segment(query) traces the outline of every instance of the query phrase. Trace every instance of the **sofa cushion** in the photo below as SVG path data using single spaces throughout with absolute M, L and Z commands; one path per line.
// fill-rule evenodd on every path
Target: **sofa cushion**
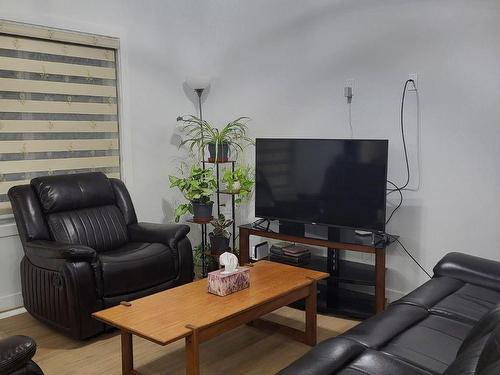
M 369 349 L 364 352 L 347 366 L 340 371 L 334 374 L 341 375 L 391 375 L 430 375 L 430 373 L 401 360 L 396 357 L 394 357 Z
M 459 355 L 446 371 L 444 375 L 450 375 L 489 374 L 487 373 L 496 374 L 500 373 L 500 372 L 493 372 L 493 369 L 500 370 L 500 327 L 498 327 L 471 344 L 464 350 Z
M 451 315 L 456 319 L 467 321 L 473 324 L 477 322 L 497 304 L 500 302 L 500 292 L 483 287 L 470 284 L 464 284 L 462 287 L 447 297 L 435 304 L 430 310 L 434 313 L 438 314 Z
M 367 347 L 376 349 L 392 339 L 399 334 L 410 328 L 427 317 L 429 314 L 427 310 L 418 306 L 406 305 L 394 305 L 388 307 L 386 310 L 368 319 L 361 324 L 354 327 L 344 334 L 342 336 L 358 342 Z
M 409 304 L 419 306 L 428 309 L 432 308 L 436 303 L 457 291 L 465 284 L 459 280 L 446 277 L 440 277 L 438 278 L 434 278 L 428 281 L 421 286 L 395 302 L 392 304 Z
M 438 277 L 430 280 L 406 296 L 395 302 L 394 305 L 408 304 L 422 307 L 427 309 L 431 312 L 438 315 L 447 316 L 473 324 L 477 322 L 500 301 L 500 292 L 447 277 Z
M 52 213 L 113 204 L 115 203 L 115 195 L 111 183 L 105 174 L 100 172 L 94 172 L 92 173 L 83 173 L 75 175 L 70 174 L 39 177 L 31 180 L 31 185 L 36 192 L 43 210 L 46 213 Z
M 152 287 L 159 284 L 166 282 L 175 278 L 174 264 L 172 250 L 165 245 L 157 243 L 141 243 L 131 242 L 115 250 L 106 252 L 99 255 L 100 265 L 102 273 L 102 292 L 105 297 L 111 297 L 117 295 L 128 293 Z
M 472 328 L 463 342 L 459 350 L 459 354 L 465 351 L 470 346 L 495 329 L 495 328 L 500 326 L 500 304 L 498 304 L 486 314 L 482 317 L 480 321 Z
M 294 375 L 298 374 L 305 375 L 311 374 L 318 375 L 330 375 L 342 368 L 354 359 L 366 349 L 363 345 L 355 341 L 342 337 L 336 337 L 324 341 L 317 345 L 314 350 L 310 351 L 290 366 L 278 373 L 280 375 Z
M 384 352 L 400 358 L 407 362 L 432 372 L 442 373 L 453 361 L 462 342 L 472 327 L 466 323 L 431 314 L 425 319 L 397 336 L 380 350 Z
M 117 207 L 113 205 L 108 206 L 94 207 L 77 210 L 54 213 L 47 216 L 47 221 L 52 238 L 56 241 L 66 243 L 84 245 L 90 247 L 98 252 L 102 252 L 115 249 L 125 244 L 128 240 L 128 233 L 122 213 Z

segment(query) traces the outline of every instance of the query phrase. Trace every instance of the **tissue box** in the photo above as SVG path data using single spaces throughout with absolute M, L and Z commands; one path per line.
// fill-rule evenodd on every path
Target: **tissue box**
M 238 291 L 249 287 L 250 283 L 250 269 L 247 267 L 239 267 L 236 271 L 229 274 L 223 274 L 222 271 L 224 270 L 219 270 L 208 273 L 208 292 L 214 294 L 221 296 L 225 296 Z

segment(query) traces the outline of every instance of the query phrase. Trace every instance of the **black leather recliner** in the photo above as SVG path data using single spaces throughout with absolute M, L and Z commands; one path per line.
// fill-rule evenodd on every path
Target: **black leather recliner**
M 500 375 L 500 263 L 460 253 L 449 253 L 435 266 L 433 278 L 412 292 L 392 304 L 385 310 L 339 336 L 324 341 L 278 374 L 282 375 L 428 375 L 432 374 L 455 375 Z
M 31 360 L 36 351 L 36 343 L 30 337 L 17 335 L 2 339 L 0 339 L 0 374 L 5 375 L 43 375 L 43 372 L 37 364 Z
M 41 177 L 33 179 L 30 185 L 12 187 L 8 193 L 25 253 L 21 266 L 22 292 L 26 309 L 35 317 L 77 339 L 83 339 L 103 332 L 106 326 L 91 317 L 91 313 L 117 304 L 121 301 L 135 299 L 192 281 L 194 275 L 191 243 L 187 237 L 190 228 L 185 225 L 138 223 L 129 194 L 123 182 L 117 179 L 109 179 L 102 173 L 84 173 L 80 174 Z

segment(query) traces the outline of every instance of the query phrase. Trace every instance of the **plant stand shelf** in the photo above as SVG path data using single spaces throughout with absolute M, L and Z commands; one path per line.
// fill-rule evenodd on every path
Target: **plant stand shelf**
M 230 196 L 231 206 L 231 220 L 233 220 L 231 238 L 232 236 L 232 248 L 226 251 L 230 251 L 233 252 L 235 248 L 237 234 L 236 230 L 235 209 L 235 197 L 237 193 L 234 193 L 220 188 L 220 180 L 221 174 L 220 165 L 229 165 L 234 174 L 236 161 L 232 160 L 223 161 L 209 160 L 203 160 L 202 165 L 203 169 L 207 169 L 207 165 L 212 165 L 215 170 L 217 184 L 216 195 L 216 201 L 214 205 L 216 208 L 216 212 L 217 218 L 220 214 L 222 205 L 221 200 L 221 195 L 226 195 Z M 211 257 L 218 261 L 218 257 L 224 252 L 214 252 L 209 249 L 208 233 L 209 233 L 207 226 L 210 223 L 211 219 L 195 220 L 193 218 L 186 221 L 201 225 L 202 236 L 201 243 L 202 250 L 201 253 L 201 264 L 202 277 L 206 277 L 208 270 L 207 257 Z

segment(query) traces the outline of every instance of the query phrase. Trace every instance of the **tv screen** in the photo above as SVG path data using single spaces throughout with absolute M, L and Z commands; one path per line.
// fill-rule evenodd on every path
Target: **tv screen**
M 261 218 L 344 227 L 377 231 L 385 231 L 386 209 L 386 193 L 388 144 L 387 140 L 302 139 L 272 139 L 258 138 L 256 142 L 256 191 L 255 216 Z

